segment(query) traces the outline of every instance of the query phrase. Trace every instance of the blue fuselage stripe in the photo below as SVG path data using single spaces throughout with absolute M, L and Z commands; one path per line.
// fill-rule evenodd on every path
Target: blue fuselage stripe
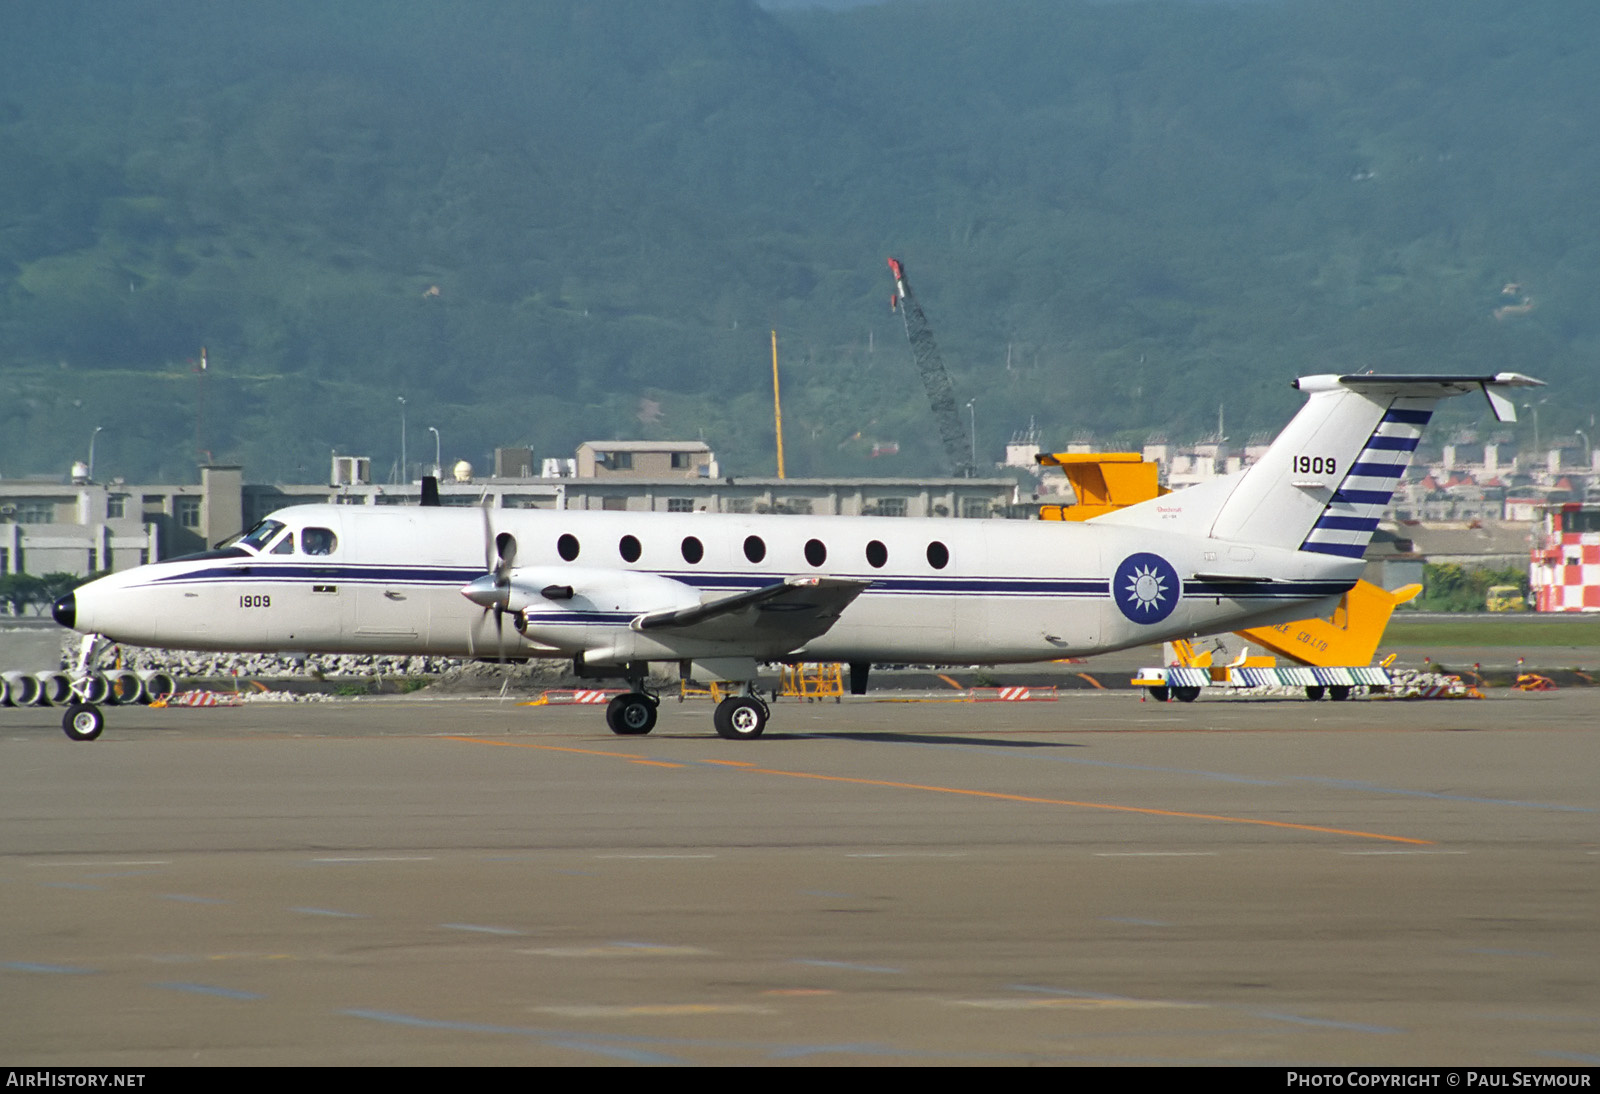
M 242 585 L 247 584 L 367 585 L 386 584 L 456 589 L 484 575 L 478 568 L 280 564 L 219 566 L 159 576 L 154 584 Z M 1096 599 L 1111 596 L 1109 579 L 922 577 L 834 574 L 873 581 L 864 596 L 903 595 L 957 597 Z M 1192 581 L 1182 582 L 1182 595 L 1219 596 L 1242 600 L 1322 597 L 1346 591 L 1348 583 L 1317 581 L 1275 581 L 1242 584 Z M 748 574 L 669 572 L 659 575 L 705 591 L 734 592 L 763 588 L 780 578 L 773 574 Z M 568 621 L 579 615 L 606 614 L 545 609 L 553 616 Z M 636 612 L 607 614 L 606 618 L 631 618 Z M 619 568 L 618 573 L 641 572 Z

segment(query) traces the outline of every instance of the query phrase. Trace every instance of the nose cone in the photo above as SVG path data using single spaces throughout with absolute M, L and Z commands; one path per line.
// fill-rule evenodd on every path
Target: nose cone
M 69 629 L 75 628 L 77 611 L 76 597 L 74 593 L 68 593 L 54 601 L 52 608 L 52 616 L 57 623 Z
M 461 594 L 474 603 L 485 608 L 498 606 L 505 607 L 509 599 L 509 586 L 502 584 L 498 584 L 493 574 L 487 574 L 460 588 Z

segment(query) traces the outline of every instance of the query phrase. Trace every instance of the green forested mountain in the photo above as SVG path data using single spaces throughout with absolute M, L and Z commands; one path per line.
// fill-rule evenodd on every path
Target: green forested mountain
M 933 473 L 943 464 L 890 295 L 885 255 L 904 258 L 989 457 L 1033 417 L 1050 443 L 1085 429 L 1131 442 L 1156 429 L 1177 438 L 1215 428 L 1220 403 L 1232 435 L 1275 427 L 1298 401 L 1283 382 L 1298 372 L 1355 369 L 1526 371 L 1553 382 L 1540 419 L 1548 436 L 1589 425 L 1600 340 L 1599 233 L 1600 13 L 1584 2 L 1301 0 L 1196 3 L 1183 0 L 901 0 L 844 10 L 765 10 L 751 0 L 354 0 L 225 5 L 199 0 L 5 4 L 0 48 L 0 475 L 61 471 L 99 435 L 98 471 L 130 477 L 192 477 L 198 447 L 259 477 L 320 476 L 331 448 L 395 461 L 404 396 L 414 464 L 432 456 L 429 424 L 442 430 L 447 462 L 518 442 L 553 455 L 600 436 L 706 437 L 735 474 L 771 471 L 769 329 L 780 331 L 790 473 Z M 209 349 L 201 423 L 191 360 Z M 898 441 L 901 454 L 869 460 L 872 441 Z

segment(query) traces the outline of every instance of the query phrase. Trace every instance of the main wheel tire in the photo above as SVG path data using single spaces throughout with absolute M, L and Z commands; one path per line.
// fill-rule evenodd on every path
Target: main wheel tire
M 1346 685 L 1330 685 L 1328 689 L 1328 697 L 1334 701 L 1344 701 L 1350 698 L 1352 690 L 1350 686 Z
M 92 741 L 100 736 L 104 727 L 104 717 L 95 705 L 84 703 L 73 703 L 68 706 L 62 718 L 62 728 L 68 738 L 75 741 Z
M 1171 694 L 1170 690 L 1166 685 L 1160 686 L 1152 686 L 1147 689 L 1150 696 L 1154 701 L 1161 702 L 1165 702 L 1169 701 Z
M 1306 696 L 1309 701 L 1319 701 L 1324 698 L 1325 688 L 1320 685 L 1312 685 L 1305 688 Z
M 1201 689 L 1197 686 L 1180 686 L 1172 689 L 1173 697 L 1180 702 L 1188 703 L 1193 702 L 1198 699 Z
M 641 692 L 630 692 L 613 698 L 607 706 L 606 715 L 608 726 L 617 735 L 644 735 L 650 733 L 657 721 L 657 704 Z
M 727 739 L 753 739 L 762 735 L 769 716 L 768 708 L 756 698 L 745 696 L 736 696 L 725 699 L 715 708 L 713 722 L 718 735 Z

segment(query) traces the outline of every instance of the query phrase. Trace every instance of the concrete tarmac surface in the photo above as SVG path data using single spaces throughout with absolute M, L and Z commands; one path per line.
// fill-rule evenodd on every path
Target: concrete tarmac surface
M 1465 701 L 1142 701 L 1136 692 L 1075 692 L 1054 703 L 779 702 L 765 739 L 731 743 L 711 734 L 709 703 L 667 701 L 651 737 L 613 737 L 597 708 L 409 698 L 199 710 L 110 709 L 99 742 L 68 742 L 49 708 L 0 711 L 0 1064 L 101 1066 L 321 1064 L 1207 1064 L 1595 1066 L 1600 1059 L 1600 694 L 1566 691 Z

